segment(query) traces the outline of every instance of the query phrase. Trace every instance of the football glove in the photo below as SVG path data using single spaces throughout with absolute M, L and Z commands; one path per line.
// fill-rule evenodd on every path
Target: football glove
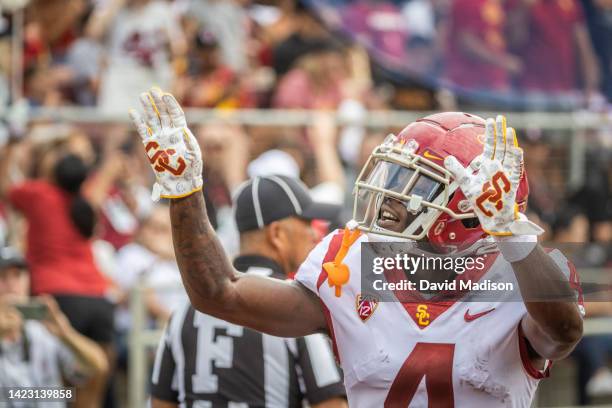
M 152 199 L 157 202 L 160 197 L 173 199 L 187 196 L 202 189 L 203 184 L 202 175 L 203 162 L 200 148 L 195 138 L 187 126 L 184 113 L 175 98 L 170 94 L 164 93 L 158 88 L 152 88 L 149 92 L 141 93 L 140 100 L 144 113 L 144 118 L 133 108 L 129 113 L 144 144 L 146 154 L 156 177 L 152 192 Z
M 538 235 L 543 232 L 542 228 L 527 219 L 524 215 L 519 213 L 518 206 L 516 202 L 516 195 L 523 169 L 523 151 L 518 146 L 515 129 L 506 127 L 506 118 L 498 114 L 496 120 L 487 119 L 485 129 L 485 142 L 482 155 L 473 162 L 468 168 L 464 168 L 454 156 L 448 156 L 444 162 L 445 168 L 451 172 L 461 190 L 468 200 L 484 231 L 492 236 L 499 237 L 533 235 Z

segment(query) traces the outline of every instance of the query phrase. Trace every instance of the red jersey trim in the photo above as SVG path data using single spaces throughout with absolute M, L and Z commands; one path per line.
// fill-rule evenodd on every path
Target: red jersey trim
M 549 377 L 550 373 L 550 368 L 552 365 L 552 361 L 548 360 L 545 361 L 545 366 L 544 370 L 540 370 L 534 366 L 532 362 L 529 357 L 527 346 L 527 341 L 524 335 L 522 327 L 521 320 L 518 325 L 518 333 L 519 351 L 521 360 L 524 368 L 528 375 L 533 378 L 539 380 Z
M 339 251 L 342 243 L 343 235 L 343 230 L 340 230 L 333 236 L 329 244 L 327 252 L 324 257 L 322 264 L 333 261 L 336 255 Z M 318 291 L 320 287 L 327 278 L 328 275 L 325 269 L 321 266 L 321 271 L 318 278 L 316 286 Z
M 341 230 L 334 235 L 329 245 L 321 265 L 322 265 L 333 260 L 340 249 L 344 232 Z M 333 322 L 330 311 L 320 297 L 319 298 L 325 317 L 330 338 L 331 338 L 332 342 L 333 351 L 337 361 L 340 363 L 340 359 L 333 326 Z M 327 273 L 323 267 L 321 266 L 321 271 L 317 281 L 317 291 L 327 278 Z

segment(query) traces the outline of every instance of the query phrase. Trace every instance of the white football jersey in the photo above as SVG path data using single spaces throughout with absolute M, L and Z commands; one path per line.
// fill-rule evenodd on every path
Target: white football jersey
M 469 302 L 469 296 L 452 301 L 438 302 L 428 301 L 416 292 L 409 302 L 378 302 L 361 294 L 361 243 L 369 241 L 365 233 L 350 248 L 343 262 L 350 270 L 350 281 L 342 287 L 341 296 L 337 297 L 328 283 L 321 263 L 333 260 L 341 241 L 342 231 L 336 231 L 328 236 L 313 250 L 296 275 L 296 279 L 320 297 L 327 315 L 329 331 L 335 342 L 338 357 L 344 371 L 347 394 L 351 408 L 394 407 L 471 407 L 530 407 L 539 380 L 547 375 L 549 362 L 543 371 L 533 366 L 528 358 L 527 345 L 521 334 L 520 322 L 527 312 L 524 303 L 503 301 L 503 295 L 494 301 Z M 479 276 L 471 276 L 473 280 L 495 279 L 513 283 L 519 288 L 510 265 L 499 253 L 489 254 L 485 267 Z M 555 250 L 551 255 L 570 279 L 574 269 L 559 251 Z

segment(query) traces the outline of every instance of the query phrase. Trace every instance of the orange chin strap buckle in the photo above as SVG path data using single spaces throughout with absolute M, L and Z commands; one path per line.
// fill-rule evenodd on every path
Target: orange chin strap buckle
M 335 287 L 335 297 L 341 297 L 341 287 L 349 281 L 350 273 L 348 266 L 346 264 L 342 263 L 349 249 L 357 240 L 361 234 L 361 231 L 357 229 L 351 230 L 349 228 L 345 228 L 343 234 L 341 246 L 333 261 L 324 263 L 323 266 L 328 275 L 328 282 L 330 287 Z

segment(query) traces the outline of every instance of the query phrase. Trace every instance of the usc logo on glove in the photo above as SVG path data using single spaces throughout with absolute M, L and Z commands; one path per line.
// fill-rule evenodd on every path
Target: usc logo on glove
M 483 193 L 476 199 L 476 204 L 483 214 L 489 217 L 493 217 L 493 213 L 484 207 L 484 203 L 487 201 L 493 203 L 497 211 L 501 211 L 503 209 L 502 192 L 508 193 L 511 188 L 511 184 L 504 172 L 499 171 L 491 177 L 491 182 L 486 182 L 483 186 Z M 503 187 L 499 184 L 503 184 Z
M 158 150 L 159 144 L 155 140 L 147 143 L 145 149 L 150 162 L 154 167 L 155 170 L 159 172 L 167 171 L 176 176 L 182 175 L 186 168 L 186 163 L 182 157 L 178 157 L 177 161 L 178 165 L 176 168 L 170 165 L 170 156 L 176 153 L 175 149 Z M 148 152 L 153 149 L 156 152 L 151 156 Z

